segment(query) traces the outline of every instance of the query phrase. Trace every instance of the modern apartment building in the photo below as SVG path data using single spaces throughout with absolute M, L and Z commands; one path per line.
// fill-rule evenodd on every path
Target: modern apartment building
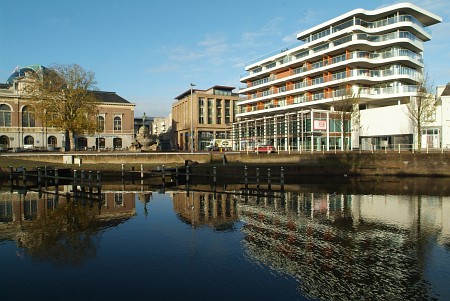
M 233 124 L 233 135 L 239 142 L 238 149 L 252 148 L 260 144 L 271 144 L 282 150 L 326 150 L 355 148 L 368 149 L 417 144 L 414 127 L 408 115 L 407 104 L 417 93 L 417 88 L 423 74 L 424 63 L 423 59 L 424 43 L 432 38 L 428 26 L 441 22 L 440 17 L 413 4 L 401 3 L 371 11 L 356 9 L 297 34 L 298 44 L 272 53 L 251 62 L 246 66 L 246 73 L 240 80 L 247 85 L 239 92 L 246 95 L 245 100 L 238 102 L 237 122 Z
M 232 139 L 232 134 L 231 132 L 235 114 L 235 104 L 239 99 L 239 94 L 233 93 L 234 87 L 216 85 L 206 90 L 193 89 L 193 84 L 190 89 L 176 97 L 176 101 L 172 106 L 172 127 L 174 134 L 174 144 L 177 149 L 198 151 L 206 149 L 212 139 Z
M 68 139 L 67 134 L 55 128 L 47 127 L 35 118 L 32 103 L 24 90 L 24 82 L 28 72 L 38 72 L 45 67 L 38 64 L 21 68 L 10 76 L 6 83 L 0 85 L 0 148 L 5 149 L 15 149 L 34 148 L 45 149 L 64 148 L 68 149 Z M 98 113 L 97 120 L 100 130 L 94 134 L 79 134 L 75 136 L 76 147 L 80 150 L 89 149 L 121 149 L 129 147 L 134 140 L 133 122 L 135 105 L 113 92 L 93 91 L 98 101 Z

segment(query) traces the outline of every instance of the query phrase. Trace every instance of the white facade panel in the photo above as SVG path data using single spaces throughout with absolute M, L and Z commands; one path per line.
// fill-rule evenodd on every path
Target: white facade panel
M 371 136 L 394 135 L 398 135 L 413 134 L 413 126 L 411 120 L 408 116 L 408 110 L 406 105 L 397 105 L 395 106 L 383 107 L 363 110 L 360 112 L 361 116 L 360 129 L 360 136 Z

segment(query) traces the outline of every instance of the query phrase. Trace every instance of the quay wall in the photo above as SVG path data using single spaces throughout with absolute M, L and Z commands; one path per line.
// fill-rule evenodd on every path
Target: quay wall
M 313 153 L 291 154 L 284 153 L 276 154 L 261 154 L 232 152 L 226 153 L 102 153 L 83 153 L 52 153 L 46 154 L 42 153 L 14 154 L 2 154 L 2 158 L 18 158 L 33 161 L 37 164 L 61 164 L 71 160 L 68 165 L 98 164 L 100 169 L 108 169 L 108 165 L 117 164 L 145 164 L 175 166 L 182 166 L 187 162 L 195 164 L 212 164 L 241 172 L 243 166 L 266 166 L 284 167 L 286 175 L 292 174 L 299 175 L 370 175 L 417 176 L 437 176 L 450 177 L 450 152 L 422 153 L 403 152 L 399 153 L 395 152 L 361 153 L 357 152 L 327 153 Z

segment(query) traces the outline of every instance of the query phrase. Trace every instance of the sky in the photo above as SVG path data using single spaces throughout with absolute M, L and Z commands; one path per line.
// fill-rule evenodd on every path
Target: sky
M 135 116 L 163 117 L 168 116 L 176 97 L 190 89 L 190 83 L 195 84 L 194 88 L 205 90 L 215 85 L 220 85 L 236 87 L 236 92 L 245 85 L 239 82 L 246 65 L 252 60 L 273 51 L 284 48 L 296 42 L 296 34 L 302 31 L 357 8 L 371 10 L 404 1 L 370 0 L 363 1 L 347 0 L 323 0 L 319 1 L 279 0 L 275 1 L 257 0 L 229 0 L 225 1 L 209 0 L 74 0 L 67 1 L 52 0 L 23 0 L 19 1 L 2 1 L 0 13 L 0 83 L 5 83 L 15 68 L 37 64 L 48 66 L 55 64 L 78 64 L 86 70 L 95 72 L 98 90 L 115 92 L 135 105 Z M 450 0 L 411 0 L 407 1 L 442 17 L 442 23 L 430 27 L 433 39 L 425 44 L 425 64 L 432 85 L 444 85 L 450 81 Z

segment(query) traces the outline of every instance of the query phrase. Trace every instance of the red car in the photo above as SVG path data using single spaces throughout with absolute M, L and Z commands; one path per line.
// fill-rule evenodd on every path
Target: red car
M 274 146 L 268 145 L 263 145 L 256 147 L 255 152 L 258 153 L 266 153 L 268 154 L 276 152 L 276 148 Z

